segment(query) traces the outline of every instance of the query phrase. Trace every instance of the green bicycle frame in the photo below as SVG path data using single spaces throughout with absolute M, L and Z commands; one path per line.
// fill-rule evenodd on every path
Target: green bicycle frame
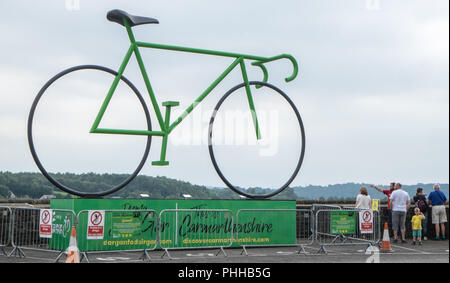
M 151 135 L 163 137 L 163 140 L 160 161 L 154 163 L 154 165 L 167 165 L 168 163 L 165 158 L 167 138 L 174 128 L 178 126 L 209 93 L 238 65 L 240 66 L 250 109 L 251 111 L 257 139 L 261 138 L 255 107 L 252 96 L 244 60 L 253 60 L 252 65 L 260 67 L 263 73 L 263 82 L 267 82 L 268 78 L 267 68 L 262 64 L 284 58 L 290 60 L 293 65 L 293 74 L 285 79 L 286 83 L 294 80 L 298 73 L 298 66 L 294 57 L 287 54 L 283 54 L 269 58 L 257 56 L 226 52 L 183 47 L 141 42 L 135 40 L 134 35 L 128 22 L 124 20 L 125 25 L 131 44 L 119 68 L 118 73 L 113 82 L 105 98 L 97 116 L 91 128 L 90 133 L 118 134 L 133 135 Z M 194 53 L 235 58 L 229 67 L 215 80 L 211 84 L 183 113 L 170 124 L 170 107 L 179 105 L 177 102 L 166 102 L 162 105 L 167 107 L 164 119 L 148 77 L 139 49 L 139 47 Z M 99 125 L 109 103 L 117 87 L 121 77 L 133 53 L 134 53 L 142 75 L 158 121 L 160 127 L 160 131 L 116 129 L 99 128 Z

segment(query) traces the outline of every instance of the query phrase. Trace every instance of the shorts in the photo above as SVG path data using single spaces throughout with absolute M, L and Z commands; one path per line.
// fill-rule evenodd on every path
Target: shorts
M 446 210 L 444 205 L 440 205 L 438 206 L 432 206 L 432 222 L 433 224 L 446 223 L 447 221 L 447 215 Z
M 412 236 L 415 237 L 421 237 L 422 235 L 422 230 L 413 230 L 412 232 Z
M 398 229 L 399 225 L 400 226 L 400 230 L 405 230 L 405 224 L 406 216 L 406 212 L 396 211 L 392 211 L 392 226 L 394 230 Z

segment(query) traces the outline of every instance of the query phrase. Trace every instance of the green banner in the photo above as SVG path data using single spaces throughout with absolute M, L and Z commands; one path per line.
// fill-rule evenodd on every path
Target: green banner
M 83 210 L 79 213 L 78 238 L 78 246 L 81 251 L 123 250 L 142 249 L 151 249 L 156 246 L 157 232 L 157 213 L 150 210 L 141 210 L 143 211 L 133 210 L 127 211 L 121 210 L 115 211 L 110 208 L 99 210 L 93 209 L 87 210 Z M 94 229 L 95 227 L 89 217 L 94 213 L 100 214 L 104 220 L 101 227 Z
M 73 215 L 72 212 L 67 211 L 53 210 L 52 213 L 52 234 L 49 240 L 49 245 L 52 249 L 61 251 L 66 250 L 69 244 L 71 231 L 73 225 L 75 225 L 75 221 L 76 215 Z
M 356 234 L 356 212 L 354 211 L 343 211 L 337 210 L 335 211 L 331 211 L 330 224 L 330 228 L 331 234 Z
M 296 211 L 256 211 L 260 209 L 287 209 L 293 210 L 297 207 L 295 201 L 239 200 L 159 200 L 137 199 L 51 199 L 51 208 L 68 209 L 73 210 L 77 215 L 81 211 L 78 228 L 78 244 L 81 251 L 106 250 L 151 249 L 155 247 L 158 234 L 158 220 L 160 212 L 164 211 L 161 218 L 161 246 L 156 248 L 199 247 L 208 247 L 250 245 L 269 245 L 296 244 Z M 102 239 L 88 239 L 88 211 L 98 210 L 105 211 Z M 237 220 L 237 212 L 242 209 L 249 209 L 242 212 Z M 126 210 L 124 211 L 112 212 L 111 210 Z M 140 212 L 135 210 L 145 210 Z

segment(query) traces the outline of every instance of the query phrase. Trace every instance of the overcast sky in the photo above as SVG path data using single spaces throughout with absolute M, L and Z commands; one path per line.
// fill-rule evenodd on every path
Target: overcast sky
M 449 2 L 445 0 L 370 0 L 215 1 L 207 0 L 174 1 L 100 0 L 92 1 L 40 0 L 2 0 L 0 22 L 0 171 L 38 171 L 29 151 L 26 134 L 27 116 L 35 95 L 46 81 L 60 71 L 74 65 L 95 64 L 117 69 L 130 43 L 122 26 L 106 21 L 106 12 L 117 7 L 132 14 L 157 18 L 161 24 L 134 27 L 136 39 L 144 41 L 252 54 L 268 57 L 284 53 L 292 54 L 300 63 L 300 76 L 291 83 L 283 82 L 293 69 L 287 60 L 268 65 L 269 81 L 284 90 L 296 104 L 305 123 L 307 142 L 304 164 L 292 185 L 327 184 L 350 182 L 364 182 L 384 184 L 394 181 L 409 184 L 432 182 L 449 183 Z M 232 62 L 228 59 L 150 50 L 144 50 L 143 55 L 159 103 L 166 100 L 180 100 L 180 107 L 174 109 L 174 115 L 178 115 Z M 155 137 L 149 159 L 141 173 L 152 176 L 161 175 L 203 185 L 224 186 L 211 165 L 207 145 L 201 141 L 184 143 L 181 125 L 170 137 L 167 158 L 172 165 L 163 168 L 151 166 L 151 161 L 159 159 L 160 139 Z M 204 133 L 208 125 L 210 111 L 224 92 L 242 81 L 237 71 L 206 99 L 197 113 L 197 118 L 192 117 L 183 122 L 191 133 Z M 79 152 L 68 150 L 54 155 L 48 153 L 46 162 L 64 172 L 70 162 L 76 165 L 74 171 L 83 172 L 83 164 L 59 159 L 76 160 Z M 227 161 L 230 165 L 229 172 L 248 181 L 247 186 L 257 179 L 265 181 L 269 174 L 258 172 L 243 173 L 239 155 L 229 155 Z M 106 168 L 86 160 L 99 172 L 122 172 L 122 168 L 111 165 L 124 163 L 128 155 L 133 155 L 135 149 L 132 145 L 118 161 L 108 160 Z M 133 57 L 125 73 L 144 95 L 146 90 Z M 248 64 L 250 80 L 261 80 L 262 73 Z M 55 132 L 69 143 L 75 139 L 59 129 Z M 202 122 L 201 128 L 196 130 L 193 121 Z M 83 116 L 83 107 L 79 106 L 76 115 Z M 115 119 L 132 116 L 132 111 Z M 152 113 L 154 129 L 157 123 Z M 137 137 L 129 137 L 130 144 Z

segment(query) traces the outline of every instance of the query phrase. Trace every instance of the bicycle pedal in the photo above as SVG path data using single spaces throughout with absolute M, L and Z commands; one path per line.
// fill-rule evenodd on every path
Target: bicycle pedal
M 170 107 L 179 106 L 179 102 L 177 101 L 165 101 L 167 102 L 163 102 L 162 105 L 163 106 L 168 106 Z
M 169 162 L 167 161 L 154 161 L 153 160 L 152 165 L 159 166 L 165 166 L 169 165 Z

